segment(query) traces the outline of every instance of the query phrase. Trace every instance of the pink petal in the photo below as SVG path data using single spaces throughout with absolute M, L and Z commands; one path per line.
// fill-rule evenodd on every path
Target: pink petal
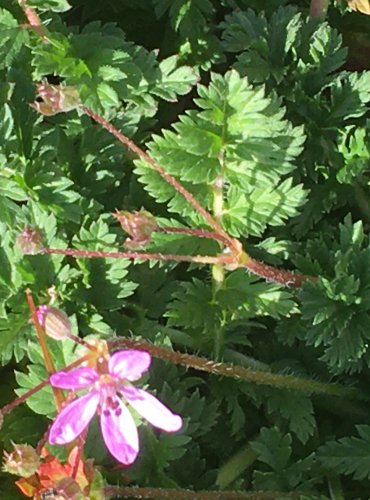
M 132 381 L 138 380 L 142 375 L 143 373 L 147 371 L 151 363 L 151 358 L 150 354 L 144 351 L 134 350 L 123 350 L 115 353 L 109 358 L 109 371 L 112 376 L 116 378 Z
M 51 375 L 49 380 L 52 386 L 64 389 L 76 390 L 89 387 L 91 385 L 99 379 L 99 376 L 95 370 L 91 368 L 87 367 L 81 367 L 67 372 L 63 371 L 57 372 Z
M 133 418 L 127 408 L 119 398 L 114 399 L 118 404 L 116 408 L 113 408 L 104 402 L 100 418 L 102 434 L 106 445 L 111 454 L 121 463 L 128 465 L 134 462 L 138 454 L 139 448 L 138 432 Z
M 174 432 L 179 430 L 182 426 L 182 419 L 180 416 L 173 413 L 155 397 L 144 390 L 133 387 L 127 387 L 121 386 L 120 391 L 134 409 L 144 418 L 154 426 L 168 432 Z
M 74 401 L 67 406 L 59 413 L 51 427 L 48 440 L 50 444 L 58 444 L 62 445 L 72 441 L 83 432 L 93 417 L 97 409 L 100 398 L 100 393 L 97 391 L 93 391 Z

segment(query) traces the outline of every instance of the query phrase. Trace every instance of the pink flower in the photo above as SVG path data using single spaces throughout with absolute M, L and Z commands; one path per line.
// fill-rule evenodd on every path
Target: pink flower
M 110 358 L 99 365 L 99 370 L 87 367 L 82 367 L 67 372 L 61 371 L 51 375 L 50 380 L 52 386 L 67 390 L 89 389 L 89 392 L 70 403 L 59 413 L 51 427 L 49 435 L 49 443 L 63 445 L 72 441 L 84 431 L 97 411 L 100 416 L 100 422 L 102 434 L 106 445 L 111 454 L 119 461 L 127 465 L 133 463 L 138 454 L 139 448 L 138 433 L 134 420 L 127 407 L 122 401 L 117 393 L 121 394 L 130 405 L 143 417 L 154 426 L 168 432 L 178 431 L 182 425 L 181 417 L 173 413 L 156 398 L 144 390 L 135 387 L 130 383 L 139 379 L 149 368 L 151 361 L 151 356 L 146 352 L 134 350 L 125 350 L 114 353 Z

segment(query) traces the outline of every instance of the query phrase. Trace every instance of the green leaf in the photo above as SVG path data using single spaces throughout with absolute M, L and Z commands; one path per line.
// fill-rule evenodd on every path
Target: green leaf
M 370 71 L 365 71 L 360 75 L 356 73 L 349 74 L 345 73 L 339 74 L 330 87 L 331 97 L 331 108 L 324 122 L 326 126 L 336 124 L 342 120 L 355 117 L 359 117 L 365 114 L 367 109 L 366 105 L 370 100 Z
M 262 428 L 259 437 L 255 440 L 251 441 L 250 445 L 257 454 L 259 460 L 269 465 L 274 471 L 283 471 L 287 466 L 291 456 L 292 450 L 291 446 L 292 442 L 291 436 L 288 434 L 284 435 L 276 428 Z
M 29 7 L 33 7 L 41 11 L 64 12 L 68 11 L 71 7 L 67 0 L 28 0 L 27 4 Z
M 105 259 L 89 259 L 79 260 L 77 264 L 81 272 L 81 279 L 85 289 L 82 295 L 80 295 L 80 300 L 85 301 L 101 309 L 115 310 L 122 308 L 122 299 L 131 295 L 136 288 L 136 284 L 126 278 L 128 273 L 127 268 L 131 262 L 126 259 L 107 258 Z M 101 219 L 92 223 L 88 228 L 81 228 L 80 233 L 74 237 L 73 241 L 76 248 L 88 250 L 115 251 L 116 236 L 110 232 L 107 224 Z
M 319 453 L 319 457 L 324 467 L 339 473 L 347 475 L 353 474 L 355 480 L 370 479 L 370 427 L 366 425 L 357 425 L 356 428 L 360 437 L 345 437 L 335 441 L 330 441 L 320 448 Z
M 28 41 L 28 31 L 19 27 L 18 22 L 12 15 L 10 12 L 4 9 L 0 9 L 0 31 L 1 35 L 0 40 L 0 69 L 8 68 L 11 64 L 23 45 Z
M 291 432 L 295 434 L 302 443 L 305 444 L 311 435 L 312 436 L 316 428 L 313 406 L 310 398 L 295 393 L 275 390 L 268 395 L 267 402 L 267 409 L 270 414 L 274 414 L 278 417 L 280 415 L 289 422 L 289 428 Z
M 183 37 L 200 35 L 204 26 L 206 25 L 206 21 L 205 16 L 213 11 L 213 6 L 210 0 L 154 0 L 155 9 L 157 17 L 162 17 L 168 9 L 172 26 L 175 31 L 179 31 Z
M 153 93 L 167 101 L 177 101 L 177 95 L 184 95 L 188 93 L 199 78 L 196 69 L 189 66 L 181 66 L 176 69 L 178 58 L 176 55 L 163 60 L 159 65 L 159 69 L 161 73 L 161 80 L 153 87 Z
M 369 142 L 367 128 L 354 128 L 353 126 L 349 126 L 344 130 L 339 139 L 338 149 L 343 157 L 343 166 L 338 170 L 337 177 L 338 181 L 342 183 L 350 184 L 361 177 L 368 169 L 368 165 L 370 156 Z
M 164 131 L 162 137 L 155 136 L 149 146 L 152 156 L 172 175 L 179 178 L 192 193 L 208 208 L 212 209 L 214 192 L 212 186 L 221 173 L 228 188 L 224 193 L 224 205 L 222 221 L 226 230 L 237 236 L 247 233 L 260 236 L 268 224 L 281 226 L 287 218 L 295 215 L 305 199 L 306 194 L 301 185 L 292 186 L 292 179 L 282 177 L 294 169 L 293 160 L 301 151 L 304 137 L 302 128 L 294 128 L 283 119 L 284 110 L 280 108 L 278 100 L 265 98 L 263 88 L 253 88 L 235 71 L 230 71 L 223 77 L 214 73 L 210 87 L 198 86 L 199 98 L 195 100 L 201 111 L 188 111 L 174 126 L 174 131 Z M 149 193 L 160 202 L 169 201 L 169 210 L 183 214 L 192 214 L 191 221 L 195 222 L 198 218 L 185 200 L 142 160 L 138 160 L 136 171 Z

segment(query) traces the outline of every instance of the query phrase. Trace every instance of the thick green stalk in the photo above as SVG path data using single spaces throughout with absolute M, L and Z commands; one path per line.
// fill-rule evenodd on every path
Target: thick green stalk
M 147 351 L 155 357 L 180 365 L 220 376 L 229 377 L 242 381 L 246 381 L 260 385 L 265 385 L 282 389 L 299 391 L 308 394 L 320 394 L 348 398 L 361 399 L 361 395 L 357 389 L 344 387 L 336 384 L 325 383 L 310 379 L 288 375 L 284 375 L 267 371 L 257 370 L 211 360 L 193 355 L 172 350 L 168 348 L 154 345 L 145 341 L 122 337 L 108 341 L 109 348 L 112 350 L 119 348 L 132 348 Z
M 257 458 L 257 454 L 251 447 L 249 443 L 240 449 L 233 455 L 219 468 L 216 481 L 216 485 L 222 490 L 229 486 L 231 484 L 249 467 L 254 463 Z
M 223 213 L 224 181 L 224 150 L 221 150 L 219 155 L 220 171 L 214 182 L 212 187 L 213 195 L 213 216 L 218 224 L 221 226 Z M 213 299 L 216 300 L 217 293 L 223 286 L 225 275 L 225 269 L 223 263 L 217 263 L 212 266 L 212 291 Z M 224 325 L 222 324 L 214 331 L 214 349 L 215 359 L 220 359 L 224 343 Z M 224 246 L 220 243 L 220 251 L 224 250 Z

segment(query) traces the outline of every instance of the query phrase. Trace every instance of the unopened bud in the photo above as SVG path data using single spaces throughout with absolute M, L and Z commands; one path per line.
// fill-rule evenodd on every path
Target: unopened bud
M 58 113 L 70 111 L 78 107 L 80 103 L 78 91 L 73 86 L 53 85 L 45 83 L 39 83 L 36 85 L 37 93 L 37 97 L 41 99 L 41 101 L 36 101 L 30 104 L 31 107 L 45 116 L 52 116 Z
M 24 255 L 33 255 L 37 254 L 41 251 L 42 247 L 42 237 L 40 232 L 38 229 L 34 229 L 28 226 L 26 226 L 20 234 L 16 237 L 16 243 L 18 247 Z
M 17 475 L 23 477 L 28 477 L 35 473 L 38 469 L 40 465 L 40 459 L 36 451 L 32 446 L 25 444 L 13 444 L 14 448 L 14 451 L 10 453 L 4 452 L 4 457 L 3 470 L 9 473 Z
M 71 323 L 67 315 L 62 311 L 54 307 L 45 305 L 42 305 L 37 307 L 36 311 L 38 320 L 40 324 L 44 329 L 45 333 L 50 337 L 56 340 L 62 340 L 66 338 L 70 335 L 71 331 Z
M 145 210 L 132 212 L 124 211 L 117 211 L 114 217 L 120 222 L 122 229 L 131 236 L 125 242 L 125 246 L 133 248 L 146 245 L 150 242 L 152 233 L 159 228 L 153 215 L 146 211 Z

